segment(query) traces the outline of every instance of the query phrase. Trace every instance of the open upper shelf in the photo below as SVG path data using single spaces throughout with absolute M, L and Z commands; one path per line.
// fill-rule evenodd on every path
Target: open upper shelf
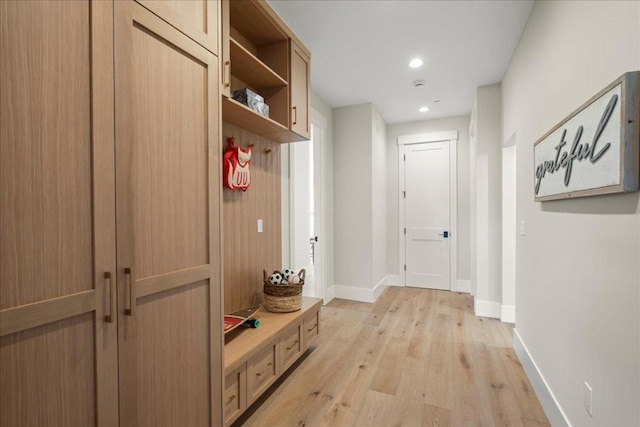
M 269 134 L 287 131 L 286 127 L 270 118 L 261 115 L 255 112 L 246 106 L 230 98 L 223 98 L 222 120 L 230 123 L 248 130 L 254 133 L 261 135 Z
M 260 7 L 260 2 L 255 0 L 245 0 L 241 1 L 229 1 L 231 25 L 234 27 L 256 46 L 261 46 L 288 40 L 288 36 L 279 25 L 275 22 L 273 16 L 265 12 L 264 7 Z
M 255 90 L 258 91 L 271 88 L 287 86 L 287 82 L 259 59 L 230 36 L 230 55 L 232 66 L 232 72 L 234 76 L 242 81 Z

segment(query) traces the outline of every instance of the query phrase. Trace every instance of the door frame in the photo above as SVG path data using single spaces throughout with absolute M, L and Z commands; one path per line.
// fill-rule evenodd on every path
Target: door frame
M 319 131 L 317 140 L 313 140 L 313 159 L 314 175 L 312 179 L 314 183 L 314 228 L 315 234 L 318 238 L 318 245 L 314 250 L 314 259 L 319 259 L 320 268 L 319 269 L 314 266 L 314 281 L 316 289 L 317 297 L 325 299 L 327 287 L 326 284 L 327 271 L 326 264 L 326 198 L 327 200 L 326 191 L 324 169 L 326 162 L 326 142 L 327 118 L 311 106 L 310 108 L 310 119 L 309 132 L 312 133 L 312 127 L 314 124 L 318 126 Z
M 327 214 L 326 210 L 327 190 L 325 183 L 325 174 L 324 167 L 326 163 L 326 135 L 328 123 L 327 118 L 315 109 L 310 106 L 310 129 L 313 124 L 317 125 L 320 131 L 318 141 L 314 141 L 313 148 L 314 176 L 311 180 L 314 184 L 314 226 L 315 234 L 318 238 L 318 249 L 316 249 L 316 259 L 320 260 L 320 269 L 314 269 L 315 296 L 325 299 L 327 291 L 326 234 L 326 222 Z M 283 158 L 283 172 L 286 167 L 286 172 L 282 174 L 283 180 L 288 178 L 288 182 L 284 183 L 282 187 L 283 193 L 283 203 L 282 210 L 286 213 L 288 218 L 283 218 L 283 242 L 287 244 L 288 248 L 283 248 L 283 260 L 289 265 L 293 265 L 295 232 L 295 213 L 294 208 L 295 204 L 293 188 L 294 182 L 294 156 L 295 146 L 287 143 Z M 320 189 L 316 185 L 316 177 L 317 175 Z
M 405 210 L 405 199 L 403 195 L 405 190 L 405 145 L 438 142 L 449 142 L 449 193 L 450 197 L 449 228 L 449 255 L 450 263 L 449 290 L 456 292 L 457 288 L 457 150 L 458 130 L 450 131 L 423 133 L 398 136 L 397 140 L 398 150 L 398 159 L 399 183 L 398 192 L 399 214 L 399 227 L 398 232 L 399 240 L 399 268 L 400 286 L 406 287 L 406 272 L 404 268 L 406 261 L 406 237 L 404 230 L 406 225 Z

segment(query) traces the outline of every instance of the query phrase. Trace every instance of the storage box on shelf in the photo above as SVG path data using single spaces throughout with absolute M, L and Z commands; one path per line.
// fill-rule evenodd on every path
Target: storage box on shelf
M 309 52 L 264 0 L 224 0 L 221 7 L 222 19 L 222 69 L 221 74 L 223 101 L 222 110 L 223 120 L 280 143 L 292 142 L 310 139 L 309 118 Z M 232 99 L 231 95 L 232 91 L 248 88 L 262 96 L 270 111 L 269 118 L 261 115 Z
M 288 369 L 300 358 L 318 336 L 321 299 L 304 297 L 301 310 L 289 313 L 274 313 L 262 311 L 258 314 L 261 324 L 257 329 L 239 329 L 225 336 L 225 378 L 224 415 L 225 425 L 229 425 L 234 421 Z

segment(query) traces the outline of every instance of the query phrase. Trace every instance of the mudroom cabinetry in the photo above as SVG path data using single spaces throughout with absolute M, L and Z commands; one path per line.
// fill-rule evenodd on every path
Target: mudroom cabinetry
M 217 56 L 217 1 L 202 2 L 207 20 L 192 19 L 191 10 L 175 9 L 180 2 L 79 1 L 67 2 L 0 1 L 1 58 L 0 189 L 0 426 L 217 426 L 222 424 L 223 364 L 220 234 L 219 62 Z M 196 33 L 187 23 L 209 22 Z
M 319 316 L 322 299 L 303 297 L 301 310 L 290 313 L 271 313 L 263 310 L 257 315 L 262 325 L 257 329 L 237 329 L 226 336 L 225 355 L 225 370 L 224 421 L 227 426 L 231 424 L 274 383 L 285 372 L 302 356 L 319 335 Z
M 223 98 L 222 112 L 223 120 L 280 143 L 309 140 L 309 71 L 310 53 L 264 0 L 223 0 L 221 7 L 222 38 L 221 42 L 222 60 L 221 82 Z M 263 97 L 269 108 L 269 116 L 265 117 L 232 98 L 233 90 L 249 88 Z

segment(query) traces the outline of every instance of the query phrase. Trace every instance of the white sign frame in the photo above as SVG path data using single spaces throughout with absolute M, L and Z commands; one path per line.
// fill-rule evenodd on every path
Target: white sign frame
M 534 144 L 534 177 L 533 186 L 535 201 L 545 201 L 626 192 L 639 191 L 640 178 L 640 71 L 625 73 L 597 94 L 548 132 Z

